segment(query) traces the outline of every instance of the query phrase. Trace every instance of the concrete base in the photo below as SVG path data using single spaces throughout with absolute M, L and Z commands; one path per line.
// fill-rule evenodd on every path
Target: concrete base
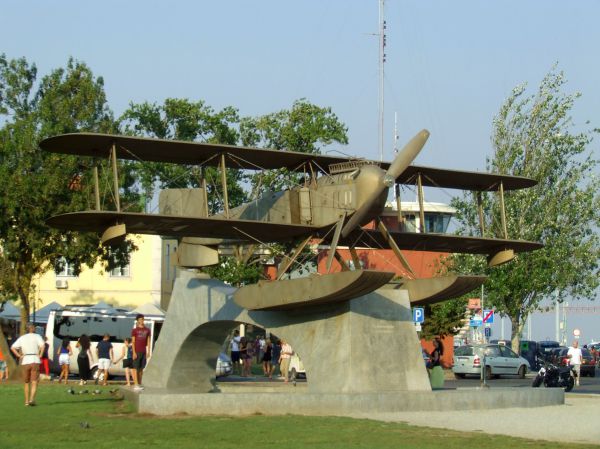
M 374 393 L 393 391 L 431 391 L 430 385 L 414 325 L 407 291 L 402 289 L 384 288 L 345 302 L 280 311 L 250 311 L 237 305 L 233 298 L 234 289 L 218 281 L 190 271 L 181 270 L 176 280 L 164 325 L 143 378 L 144 386 L 171 391 L 182 388 L 199 393 L 213 392 L 216 387 L 215 371 L 216 359 L 220 351 L 229 349 L 223 347 L 224 339 L 241 323 L 258 326 L 289 342 L 302 361 L 309 380 L 307 389 L 311 393 L 327 394 Z
M 305 387 L 278 386 L 279 392 L 274 392 L 271 387 L 258 393 L 254 391 L 241 392 L 247 388 L 241 387 L 234 393 L 198 393 L 193 390 L 154 389 L 148 388 L 139 394 L 129 389 L 121 389 L 125 397 L 136 405 L 138 412 L 159 415 L 170 415 L 175 414 L 240 416 L 256 414 L 271 415 L 281 415 L 290 414 L 320 416 L 355 416 L 367 413 L 394 413 L 414 411 L 486 410 L 490 409 L 538 407 L 564 404 L 564 391 L 560 389 L 533 389 L 511 388 L 442 390 L 425 392 L 421 391 L 384 391 L 376 393 L 309 393 Z

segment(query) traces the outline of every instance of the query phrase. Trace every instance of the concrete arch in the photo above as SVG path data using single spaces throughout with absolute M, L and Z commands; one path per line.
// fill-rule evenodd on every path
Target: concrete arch
M 238 306 L 233 299 L 234 288 L 200 274 L 182 270 L 175 284 L 166 320 L 144 378 L 147 387 L 175 389 L 184 388 L 202 392 L 215 391 L 215 363 L 225 335 L 237 324 L 246 323 L 268 329 L 279 337 L 287 340 L 301 356 L 306 369 L 310 374 L 309 391 L 315 393 L 335 393 L 422 390 L 429 391 L 430 387 L 413 324 L 408 297 L 405 290 L 383 289 L 349 301 L 306 309 L 279 311 L 249 311 Z

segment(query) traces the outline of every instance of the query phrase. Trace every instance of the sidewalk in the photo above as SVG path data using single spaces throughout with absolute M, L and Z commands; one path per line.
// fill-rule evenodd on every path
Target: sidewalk
M 366 416 L 360 413 L 356 414 L 355 418 L 367 418 L 384 421 L 395 422 L 403 422 L 413 425 L 451 429 L 461 431 L 472 431 L 542 440 L 567 442 L 600 444 L 600 427 L 597 422 L 600 415 L 600 396 L 592 395 L 580 395 L 566 394 L 565 405 L 534 408 L 513 408 L 505 409 L 446 412 L 411 412 L 370 414 Z

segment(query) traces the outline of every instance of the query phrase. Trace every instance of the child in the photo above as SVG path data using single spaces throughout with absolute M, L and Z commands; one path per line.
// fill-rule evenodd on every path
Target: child
M 60 383 L 63 378 L 65 382 L 65 384 L 68 383 L 69 371 L 70 362 L 70 358 L 72 354 L 72 350 L 70 346 L 70 340 L 67 338 L 63 338 L 61 345 L 57 352 L 59 363 L 61 370 L 58 381 Z
M 123 345 L 121 357 L 113 362 L 115 364 L 122 360 L 123 360 L 123 367 L 125 371 L 126 386 L 130 386 L 133 381 L 133 376 L 132 372 L 133 366 L 133 357 L 132 338 L 126 337 Z

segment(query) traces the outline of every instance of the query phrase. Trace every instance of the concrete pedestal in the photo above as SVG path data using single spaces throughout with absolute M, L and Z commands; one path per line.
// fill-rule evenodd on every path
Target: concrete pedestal
M 266 329 L 289 342 L 302 360 L 307 373 L 309 393 L 378 393 L 384 391 L 431 391 L 413 322 L 408 296 L 405 290 L 380 289 L 367 295 L 345 302 L 319 306 L 315 308 L 279 311 L 248 311 L 238 306 L 231 297 L 235 290 L 219 281 L 188 271 L 181 271 L 175 283 L 165 323 L 148 367 L 144 375 L 144 384 L 148 387 L 163 389 L 188 388 L 200 393 L 215 391 L 215 365 L 225 337 L 240 323 L 252 324 Z
M 126 397 L 136 404 L 138 411 L 160 415 L 180 413 L 199 414 L 241 415 L 258 413 L 274 415 L 287 414 L 350 416 L 367 413 L 436 410 L 456 410 L 545 406 L 565 403 L 562 389 L 501 389 L 432 391 L 421 353 L 421 348 L 414 328 L 408 296 L 405 290 L 383 288 L 354 300 L 307 309 L 276 311 L 249 311 L 241 308 L 233 300 L 234 289 L 218 281 L 187 271 L 182 271 L 176 281 L 166 319 L 154 352 L 144 375 L 145 390 L 141 393 L 122 388 Z M 240 323 L 257 325 L 288 341 L 301 358 L 307 373 L 308 382 L 298 385 L 275 383 L 269 386 L 243 385 L 233 388 L 215 381 L 216 358 L 223 347 L 224 339 Z

